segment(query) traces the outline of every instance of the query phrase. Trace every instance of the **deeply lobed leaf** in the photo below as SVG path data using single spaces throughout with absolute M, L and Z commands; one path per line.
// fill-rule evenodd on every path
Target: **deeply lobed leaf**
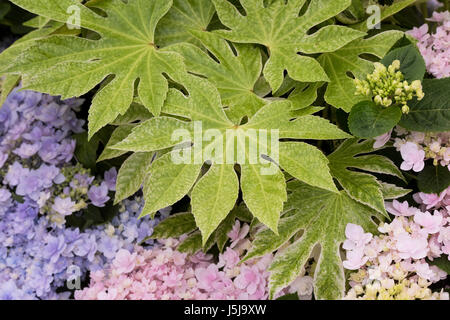
M 283 248 L 276 256 L 270 268 L 270 287 L 271 297 L 295 280 L 301 272 L 315 247 L 320 246 L 320 255 L 314 276 L 314 291 L 316 299 L 339 299 L 343 297 L 345 286 L 344 272 L 340 255 L 340 245 L 345 239 L 345 228 L 348 223 L 360 224 L 366 230 L 376 232 L 376 225 L 372 219 L 374 216 L 381 220 L 381 215 L 375 211 L 349 197 L 344 191 L 337 193 L 326 191 L 306 185 L 297 181 L 292 181 L 288 184 L 289 196 L 288 201 L 284 209 L 286 213 L 280 222 L 278 235 L 267 229 L 257 234 L 252 247 L 246 257 L 247 260 Z M 290 242 L 292 238 L 294 242 Z
M 286 198 L 285 182 L 281 167 L 295 177 L 312 185 L 335 192 L 337 191 L 328 167 L 328 161 L 321 151 L 311 145 L 297 141 L 285 142 L 278 139 L 346 139 L 348 135 L 324 119 L 309 115 L 295 115 L 299 112 L 292 110 L 290 101 L 275 101 L 265 105 L 246 123 L 239 126 L 230 121 L 224 111 L 218 90 L 208 81 L 189 75 L 182 80 L 183 87 L 187 89 L 189 96 L 185 96 L 177 90 L 171 90 L 163 111 L 167 116 L 150 119 L 137 126 L 126 139 L 110 148 L 124 151 L 149 152 L 175 147 L 172 151 L 163 155 L 151 165 L 144 189 L 146 204 L 143 214 L 152 213 L 179 200 L 193 188 L 191 196 L 193 204 L 193 213 L 203 234 L 203 244 L 232 208 L 237 198 L 237 181 L 232 164 L 239 164 L 241 168 L 241 183 L 243 199 L 256 218 L 276 231 L 280 213 Z M 172 156 L 188 151 L 189 162 L 177 164 L 171 161 Z M 211 128 L 215 134 L 208 140 L 197 141 L 194 134 L 201 133 Z M 209 172 L 197 182 L 202 165 L 208 159 L 213 165 Z M 173 139 L 172 133 L 181 128 L 190 135 L 182 139 Z M 279 167 L 263 159 L 265 157 L 279 158 Z M 255 146 L 257 151 L 256 155 L 251 152 L 251 145 Z M 257 135 L 258 130 L 263 130 L 267 136 Z M 272 169 L 273 173 L 267 174 L 263 171 Z M 277 136 L 273 136 L 272 130 L 277 130 Z M 203 128 L 197 128 L 200 122 Z M 220 202 L 221 206 L 213 205 Z
M 154 115 L 159 115 L 168 91 L 168 82 L 163 73 L 176 80 L 185 69 L 182 57 L 177 53 L 160 50 L 155 42 L 155 29 L 158 22 L 169 10 L 172 5 L 172 0 L 131 0 L 126 3 L 119 0 L 100 1 L 94 5 L 105 12 L 105 18 L 75 0 L 14 0 L 15 4 L 32 12 L 66 24 L 70 17 L 67 8 L 75 6 L 81 10 L 81 27 L 91 30 L 99 34 L 100 40 L 93 40 L 70 36 L 54 36 L 38 40 L 36 44 L 21 54 L 10 68 L 2 71 L 9 73 L 18 73 L 22 75 L 24 87 L 30 89 L 68 98 L 84 94 L 106 79 L 102 87 L 93 99 L 89 115 L 89 133 L 90 137 L 101 128 L 126 112 L 133 100 L 135 85 L 139 79 L 137 90 L 141 101 Z
M 351 4 L 351 0 L 338 0 L 334 1 L 322 0 L 311 0 L 304 14 L 299 16 L 300 10 L 305 4 L 307 0 L 280 0 L 272 1 L 265 6 L 263 0 L 245 0 L 239 1 L 246 12 L 245 16 L 240 14 L 236 7 L 226 0 L 213 0 L 221 22 L 232 30 L 226 31 L 217 31 L 220 35 L 234 42 L 243 43 L 255 43 L 263 45 L 268 49 L 270 57 L 264 68 L 264 75 L 273 90 L 278 90 L 283 82 L 284 72 L 286 70 L 291 78 L 298 81 L 307 82 L 330 81 L 323 69 L 315 59 L 297 53 L 311 54 L 335 51 L 353 40 L 362 37 L 365 33 L 341 26 L 326 26 L 311 34 L 307 34 L 312 28 L 343 11 Z

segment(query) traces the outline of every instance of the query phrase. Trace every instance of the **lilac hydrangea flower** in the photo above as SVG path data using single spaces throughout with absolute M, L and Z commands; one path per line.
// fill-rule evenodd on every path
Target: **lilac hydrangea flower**
M 104 207 L 105 203 L 111 198 L 108 195 L 108 187 L 106 183 L 102 182 L 103 183 L 99 186 L 93 186 L 89 189 L 88 194 L 89 199 L 92 201 L 93 205 L 97 206 L 98 207 Z
M 75 210 L 75 205 L 77 204 L 70 199 L 72 198 L 64 198 L 56 197 L 53 204 L 52 209 L 62 215 L 68 215 L 72 214 Z
M 105 174 L 105 181 L 95 188 L 90 186 L 99 183 L 87 170 L 73 163 L 73 154 L 76 146 L 71 134 L 83 132 L 84 120 L 77 119 L 76 113 L 84 100 L 78 99 L 62 101 L 58 98 L 35 92 L 15 89 L 9 96 L 0 110 L 0 168 L 4 174 L 0 181 L 0 261 L 0 299 L 51 299 L 68 298 L 71 292 L 62 292 L 68 276 L 68 271 L 73 267 L 78 268 L 81 279 L 85 281 L 88 271 L 98 270 L 111 263 L 116 252 L 121 249 L 132 251 L 136 242 L 140 242 L 150 235 L 158 221 L 167 216 L 168 212 L 159 215 L 157 219 L 152 220 L 148 217 L 137 219 L 143 207 L 143 199 L 127 200 L 121 204 L 119 213 L 109 224 L 94 226 L 82 230 L 66 225 L 66 216 L 82 217 L 82 213 L 77 210 L 87 207 L 91 198 L 92 205 L 104 205 L 109 199 L 108 193 L 114 186 L 117 173 L 114 168 Z M 152 245 L 154 240 L 147 240 L 146 245 Z
M 104 173 L 104 181 L 106 184 L 109 190 L 114 191 L 116 190 L 116 183 L 117 175 L 117 171 L 115 167 L 112 168 Z

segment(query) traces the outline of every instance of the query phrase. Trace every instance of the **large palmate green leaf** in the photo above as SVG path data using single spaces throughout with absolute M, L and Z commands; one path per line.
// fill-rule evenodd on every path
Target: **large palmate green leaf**
M 161 46 L 166 46 L 174 43 L 187 42 L 196 44 L 200 44 L 190 32 L 195 30 L 199 31 L 206 30 L 215 12 L 214 4 L 208 0 L 173 0 L 173 5 L 169 11 L 161 20 L 156 29 L 155 40 Z
M 366 173 L 349 170 L 349 168 L 362 170 L 370 172 L 391 175 L 399 178 L 404 179 L 401 172 L 392 161 L 383 156 L 377 155 L 366 155 L 373 151 L 373 140 L 368 140 L 360 142 L 356 139 L 350 139 L 343 142 L 329 157 L 331 173 L 350 197 L 387 216 L 384 206 L 384 201 L 381 183 L 373 176 Z
M 410 109 L 409 114 L 403 116 L 403 118 L 400 123 L 401 126 L 409 130 L 425 132 L 439 132 L 450 131 L 450 78 L 445 78 L 441 79 L 425 79 L 423 82 L 423 90 L 425 95 L 423 99 L 419 101 L 416 99 L 409 103 Z
M 337 108 L 340 108 L 349 113 L 352 107 L 359 102 L 368 99 L 360 95 L 355 95 L 355 86 L 352 78 L 365 79 L 367 75 L 374 70 L 373 62 L 366 59 L 363 55 L 368 54 L 381 58 L 387 53 L 390 49 L 404 34 L 398 31 L 387 31 L 367 39 L 360 39 L 353 41 L 335 52 L 326 53 L 320 56 L 318 60 L 325 70 L 330 78 L 325 95 L 326 102 Z
M 234 206 L 239 192 L 239 181 L 235 171 L 232 165 L 217 165 L 213 164 L 206 174 L 199 180 L 192 192 L 191 197 L 191 204 L 196 223 L 200 230 L 203 236 L 203 244 L 226 217 Z
M 203 233 L 204 242 L 233 207 L 237 198 L 237 178 L 232 165 L 237 164 L 241 165 L 241 183 L 244 201 L 254 216 L 273 230 L 277 229 L 279 216 L 286 198 L 285 181 L 279 167 L 265 159 L 270 158 L 293 176 L 307 183 L 333 192 L 337 191 L 329 171 L 327 159 L 320 150 L 308 144 L 297 141 L 285 142 L 278 139 L 341 139 L 349 136 L 323 118 L 307 115 L 298 117 L 291 107 L 291 103 L 285 100 L 277 101 L 264 105 L 248 122 L 242 125 L 237 125 L 228 119 L 222 106 L 218 90 L 208 81 L 192 75 L 186 75 L 181 82 L 189 93 L 188 98 L 176 89 L 170 90 L 167 101 L 162 110 L 167 115 L 145 121 L 134 129 L 126 139 L 112 147 L 119 150 L 139 152 L 147 152 L 176 147 L 156 160 L 149 169 L 149 174 L 144 185 L 144 190 L 146 202 L 143 214 L 150 214 L 179 200 L 192 189 L 193 213 Z M 206 174 L 197 182 L 202 166 L 205 161 L 210 161 L 213 165 Z M 181 161 L 178 157 L 186 157 Z
M 314 294 L 317 299 L 339 299 L 344 295 L 345 285 L 345 280 L 340 253 L 340 245 L 345 239 L 345 229 L 348 222 L 360 225 L 367 231 L 376 232 L 376 225 L 373 221 L 372 217 L 383 218 L 379 213 L 354 200 L 343 191 L 339 193 L 335 193 L 312 187 L 297 181 L 288 182 L 289 197 L 284 209 L 287 214 L 281 218 L 279 226 L 279 234 L 277 235 L 268 229 L 263 230 L 256 235 L 253 245 L 245 259 L 261 256 L 284 247 L 276 256 L 270 267 L 270 291 L 271 297 L 295 280 L 301 272 L 310 257 L 313 250 L 316 246 L 320 246 L 320 255 L 314 275 Z M 290 242 L 292 238 L 294 242 Z
M 270 57 L 264 68 L 264 75 L 274 92 L 282 85 L 285 69 L 291 78 L 298 81 L 307 82 L 328 81 L 329 79 L 322 68 L 315 59 L 298 53 L 310 54 L 335 51 L 351 41 L 361 37 L 365 34 L 343 26 L 332 25 L 324 27 L 312 34 L 308 34 L 309 30 L 321 23 L 335 16 L 344 10 L 351 4 L 351 0 L 311 0 L 305 13 L 299 17 L 299 13 L 307 0 L 279 0 L 271 1 L 264 5 L 264 0 L 245 0 L 239 1 L 246 12 L 246 16 L 240 14 L 236 7 L 226 0 L 213 0 L 221 22 L 231 30 L 227 31 L 223 30 L 217 31 L 228 40 L 241 43 L 255 43 L 264 45 L 268 49 Z
M 53 22 L 48 22 L 43 25 L 40 25 L 38 29 L 31 32 L 15 42 L 12 46 L 8 47 L 0 56 L 0 70 L 7 67 L 15 58 L 25 50 L 31 46 L 34 45 L 35 41 L 42 38 L 55 33 L 62 27 L 63 23 Z M 10 74 L 5 76 L 1 82 L 0 91 L 0 107 L 2 106 L 6 99 L 9 94 L 19 81 L 21 76 Z
M 131 0 L 126 3 L 120 0 L 104 0 L 91 5 L 100 9 L 105 13 L 106 17 L 100 15 L 75 0 L 13 0 L 15 4 L 32 12 L 53 20 L 66 23 L 71 15 L 67 9 L 71 6 L 78 6 L 81 16 L 81 27 L 94 31 L 100 35 L 100 40 L 92 40 L 71 36 L 53 36 L 36 41 L 35 45 L 22 53 L 4 72 L 21 74 L 26 88 L 61 96 L 67 98 L 84 94 L 107 78 L 107 83 L 102 87 L 93 99 L 89 114 L 89 133 L 90 137 L 101 128 L 114 120 L 117 116 L 126 112 L 133 100 L 135 85 L 139 78 L 138 92 L 141 102 L 155 115 L 159 115 L 168 91 L 168 82 L 163 73 L 175 79 L 179 74 L 184 72 L 183 58 L 177 53 L 159 50 L 154 38 L 155 28 L 158 22 L 168 11 L 172 4 L 172 0 Z
M 264 104 L 264 100 L 254 93 L 254 87 L 260 76 L 263 68 L 261 53 L 259 49 L 251 45 L 239 44 L 235 44 L 236 53 L 235 55 L 229 43 L 213 33 L 198 31 L 192 33 L 203 45 L 215 59 L 208 55 L 208 53 L 191 44 L 184 43 L 169 47 L 172 50 L 181 53 L 185 59 L 188 71 L 207 77 L 216 87 L 220 92 L 223 104 L 229 108 L 226 111 L 229 118 L 234 121 L 238 122 L 244 116 L 251 116 Z

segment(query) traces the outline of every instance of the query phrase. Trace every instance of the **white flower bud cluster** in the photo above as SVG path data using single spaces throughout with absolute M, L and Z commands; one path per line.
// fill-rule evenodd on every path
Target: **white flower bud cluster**
M 420 80 L 416 80 L 411 83 L 405 80 L 404 76 L 400 70 L 400 60 L 394 60 L 391 65 L 387 67 L 380 63 L 374 63 L 375 69 L 372 74 L 368 74 L 366 80 L 354 79 L 356 90 L 355 95 L 364 95 L 372 98 L 376 104 L 386 107 L 393 105 L 398 105 L 402 107 L 402 112 L 406 114 L 410 112 L 407 103 L 415 97 L 419 100 L 423 99 L 424 95 L 421 82 Z

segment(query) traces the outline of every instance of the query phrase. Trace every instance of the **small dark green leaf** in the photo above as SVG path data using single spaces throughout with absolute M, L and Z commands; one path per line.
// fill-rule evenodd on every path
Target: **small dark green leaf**
M 184 234 L 189 233 L 197 229 L 194 217 L 191 213 L 179 213 L 171 216 L 164 220 L 155 227 L 151 238 L 155 239 L 166 238 L 178 237 Z
M 297 293 L 293 293 L 291 294 L 287 294 L 276 299 L 277 300 L 299 300 L 298 294 Z
M 353 107 L 348 120 L 349 128 L 353 135 L 362 138 L 371 138 L 379 136 L 387 132 L 395 126 L 400 121 L 402 113 L 399 107 L 392 106 L 387 108 L 376 105 L 373 101 L 363 101 L 357 104 Z
M 439 132 L 450 131 L 450 78 L 445 78 L 441 79 L 425 79 L 423 82 L 423 89 L 425 96 L 420 102 L 416 98 L 409 104 L 410 110 L 409 115 L 404 115 L 400 123 L 401 126 L 409 130 L 424 132 Z
M 251 223 L 253 219 L 253 215 L 252 214 L 244 203 L 242 201 L 233 211 L 235 212 L 236 218 L 244 222 Z
M 440 193 L 447 188 L 450 184 L 450 172 L 447 167 L 439 166 L 428 166 L 419 174 L 418 179 L 418 186 L 420 191 L 426 193 Z
M 440 257 L 433 260 L 434 261 L 429 261 L 428 260 L 429 264 L 437 266 L 439 268 L 444 271 L 448 274 L 450 274 L 450 262 L 448 258 L 448 255 L 444 255 Z
M 381 190 L 383 194 L 383 198 L 388 200 L 397 199 L 405 196 L 409 194 L 412 190 L 410 189 L 405 189 L 401 187 L 395 186 L 397 185 L 381 182 L 380 181 L 381 189 Z
M 84 133 L 77 134 L 73 136 L 76 141 L 76 145 L 75 154 L 76 159 L 85 167 L 93 170 L 96 166 L 97 152 L 98 147 L 100 142 L 98 136 L 94 136 L 89 142 L 88 140 L 88 136 L 87 132 L 82 132 Z
M 392 47 L 389 52 L 391 52 L 395 50 L 396 49 L 404 47 L 411 45 L 413 45 L 413 42 L 405 35 L 395 43 Z
M 11 7 L 10 3 L 6 2 L 1 2 L 0 5 L 0 20 L 4 18 L 9 11 L 10 11 Z
M 410 45 L 399 48 L 393 50 L 384 57 L 381 61 L 386 67 L 392 64 L 394 60 L 400 60 L 400 70 L 403 74 L 405 78 L 409 83 L 415 80 L 422 80 L 424 76 L 426 71 L 426 67 L 425 62 L 422 56 L 418 50 L 415 45 Z
M 193 254 L 197 252 L 202 249 L 202 239 L 201 232 L 197 231 L 188 236 L 178 247 L 177 250 L 184 253 L 189 253 Z
M 216 229 L 212 235 L 212 236 L 217 244 L 217 246 L 220 252 L 222 252 L 225 246 L 225 245 L 229 239 L 228 234 L 232 229 L 235 223 L 236 216 L 235 211 L 236 210 L 232 210 L 228 215 L 220 224 L 217 229 Z

